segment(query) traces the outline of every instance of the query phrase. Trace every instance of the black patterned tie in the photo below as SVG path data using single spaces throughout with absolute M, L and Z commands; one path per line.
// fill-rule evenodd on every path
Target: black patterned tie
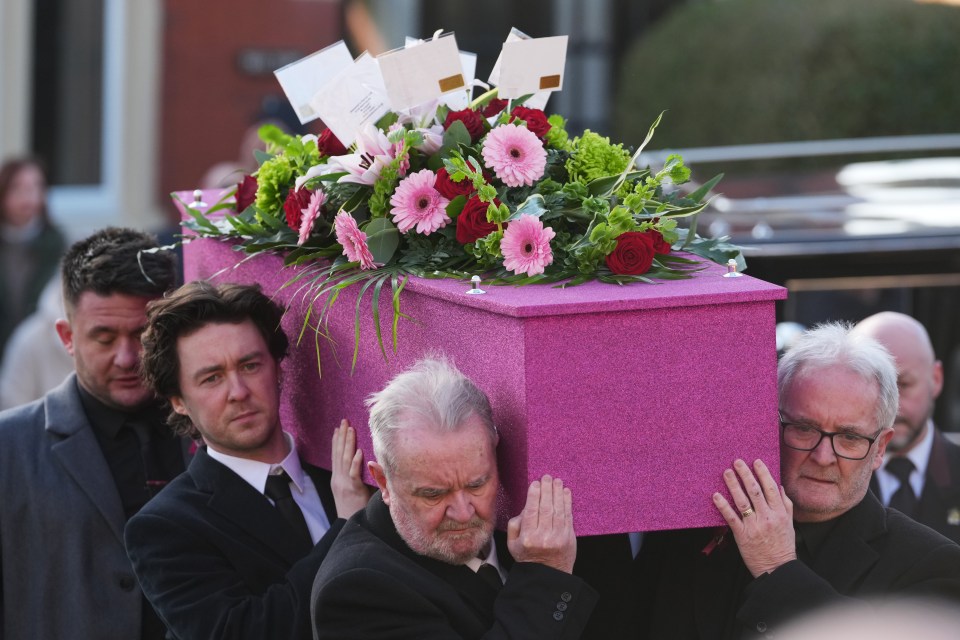
M 268 476 L 264 493 L 274 504 L 283 517 L 297 534 L 303 537 L 309 546 L 313 546 L 312 539 L 301 509 L 293 498 L 290 486 L 291 478 L 284 470 L 279 473 Z
M 483 562 L 477 571 L 477 575 L 479 576 L 497 592 L 502 588 L 503 584 L 499 571 L 493 565 Z
M 897 456 L 891 459 L 884 468 L 899 480 L 900 485 L 892 496 L 888 506 L 897 510 L 912 518 L 916 515 L 918 500 L 909 480 L 911 474 L 915 467 L 909 458 Z

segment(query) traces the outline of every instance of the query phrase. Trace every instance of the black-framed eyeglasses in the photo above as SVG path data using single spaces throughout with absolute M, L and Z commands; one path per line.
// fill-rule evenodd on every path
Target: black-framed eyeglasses
M 824 437 L 829 438 L 834 452 L 838 457 L 853 460 L 861 460 L 867 457 L 873 444 L 877 440 L 882 428 L 871 437 L 850 432 L 826 432 L 811 424 L 791 422 L 784 419 L 782 413 L 778 411 L 779 422 L 782 430 L 782 437 L 784 445 L 792 449 L 803 451 L 811 451 L 817 448 Z

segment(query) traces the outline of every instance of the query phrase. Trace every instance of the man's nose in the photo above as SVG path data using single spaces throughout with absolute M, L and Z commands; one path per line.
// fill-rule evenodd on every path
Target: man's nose
M 119 341 L 114 357 L 115 365 L 119 368 L 128 370 L 136 367 L 138 363 L 141 345 L 139 339 L 132 339 L 124 338 Z
M 815 449 L 810 452 L 810 457 L 819 464 L 826 466 L 832 464 L 836 461 L 837 457 L 833 449 L 832 438 L 824 435 Z
M 236 401 L 240 401 L 246 399 L 249 395 L 249 389 L 242 376 L 234 374 L 228 374 L 227 379 L 229 394 L 229 400 Z
M 466 522 L 473 518 L 475 510 L 469 497 L 465 492 L 458 491 L 452 494 L 446 510 L 446 516 L 452 520 L 459 522 Z

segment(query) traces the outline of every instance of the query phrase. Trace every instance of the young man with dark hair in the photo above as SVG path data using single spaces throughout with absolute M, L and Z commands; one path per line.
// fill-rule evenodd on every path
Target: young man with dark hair
M 56 321 L 56 331 L 75 364 L 75 372 L 42 399 L 0 414 L 0 570 L 0 637 L 10 640 L 20 638 L 163 638 L 166 631 L 140 592 L 123 546 L 122 533 L 126 521 L 184 468 L 184 448 L 165 425 L 153 393 L 144 386 L 138 374 L 140 335 L 146 321 L 146 304 L 175 284 L 172 258 L 157 249 L 154 237 L 129 229 L 107 228 L 71 246 L 62 263 L 63 293 L 67 318 Z
M 144 378 L 153 390 L 169 400 L 176 428 L 204 441 L 187 470 L 128 524 L 125 534 L 127 549 L 144 592 L 174 636 L 182 640 L 220 638 L 310 638 L 309 595 L 314 576 L 345 519 L 365 505 L 370 493 L 360 480 L 361 460 L 353 430 L 345 423 L 334 431 L 332 474 L 301 461 L 293 438 L 283 430 L 280 420 L 280 363 L 287 351 L 287 339 L 280 326 L 282 310 L 255 287 L 230 284 L 215 286 L 205 282 L 192 282 L 149 307 L 142 360 Z

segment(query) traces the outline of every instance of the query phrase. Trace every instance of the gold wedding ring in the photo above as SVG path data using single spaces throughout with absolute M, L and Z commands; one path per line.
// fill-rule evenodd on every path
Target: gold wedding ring
M 747 518 L 755 513 L 754 508 L 750 507 L 740 513 L 743 518 Z

